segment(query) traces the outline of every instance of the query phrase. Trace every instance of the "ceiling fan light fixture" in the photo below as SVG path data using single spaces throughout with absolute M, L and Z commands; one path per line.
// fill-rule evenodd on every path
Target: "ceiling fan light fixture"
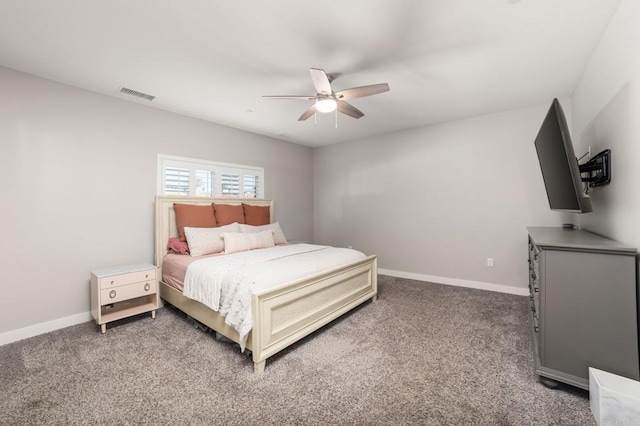
M 316 100 L 316 110 L 319 112 L 323 113 L 327 113 L 335 111 L 337 107 L 337 103 L 335 99 L 329 98 L 325 98 L 321 99 Z

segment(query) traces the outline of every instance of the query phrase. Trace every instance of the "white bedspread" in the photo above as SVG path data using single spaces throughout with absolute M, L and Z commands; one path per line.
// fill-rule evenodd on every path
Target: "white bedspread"
M 198 260 L 190 264 L 185 275 L 183 294 L 187 297 L 199 301 L 215 311 L 219 311 L 225 318 L 225 322 L 235 328 L 240 336 L 242 350 L 244 350 L 247 336 L 252 327 L 251 294 L 286 283 L 364 258 L 364 254 L 356 250 L 306 244 L 296 244 L 237 253 Z

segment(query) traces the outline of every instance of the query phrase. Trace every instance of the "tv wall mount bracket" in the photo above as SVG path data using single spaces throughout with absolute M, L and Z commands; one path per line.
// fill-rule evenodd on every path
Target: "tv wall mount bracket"
M 586 182 L 591 187 L 595 187 L 609 184 L 611 180 L 611 163 L 610 165 L 611 152 L 609 149 L 605 149 L 590 159 L 579 167 L 582 182 Z

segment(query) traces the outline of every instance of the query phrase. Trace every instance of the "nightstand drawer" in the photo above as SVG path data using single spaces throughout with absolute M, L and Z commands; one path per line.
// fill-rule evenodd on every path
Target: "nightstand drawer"
M 154 281 L 155 279 L 156 273 L 155 269 L 151 269 L 147 270 L 122 274 L 103 277 L 100 278 L 100 289 L 106 289 L 129 284 L 134 283 L 145 281 Z
M 123 285 L 118 287 L 103 289 L 101 291 L 101 304 L 105 305 L 146 295 L 153 294 L 156 292 L 156 283 L 155 278 L 151 280 L 143 281 L 131 284 Z

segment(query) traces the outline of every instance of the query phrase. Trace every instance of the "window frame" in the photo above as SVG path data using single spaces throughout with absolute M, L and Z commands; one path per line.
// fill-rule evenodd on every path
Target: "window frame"
M 183 196 L 186 197 L 200 197 L 200 195 L 196 195 L 196 170 L 201 171 L 212 171 L 215 175 L 212 187 L 212 194 L 202 197 L 223 198 L 252 198 L 261 199 L 265 197 L 265 189 L 264 168 L 246 165 L 213 161 L 208 160 L 162 154 L 158 154 L 157 159 L 157 195 Z M 184 168 L 189 170 L 189 195 L 184 195 L 176 193 L 167 193 L 165 185 L 165 170 L 167 167 Z M 222 193 L 222 177 L 223 172 L 239 176 L 238 187 L 238 196 L 230 195 Z M 245 197 L 245 188 L 244 179 L 245 175 L 257 177 L 256 193 L 254 197 Z

